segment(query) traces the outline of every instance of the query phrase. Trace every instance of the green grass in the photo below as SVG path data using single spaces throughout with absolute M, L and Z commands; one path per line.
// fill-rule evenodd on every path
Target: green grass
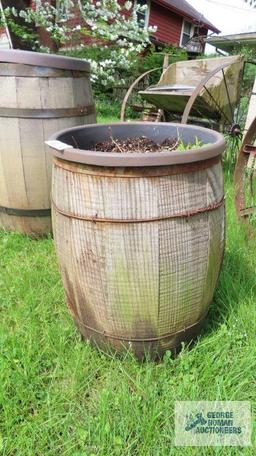
M 207 322 L 206 327 L 192 347 L 185 347 L 175 360 L 167 354 L 161 363 L 148 362 L 138 363 L 129 353 L 120 359 L 99 352 L 86 343 L 82 342 L 67 310 L 51 237 L 38 241 L 13 233 L 0 232 L 0 316 L 0 454 L 4 456 L 115 456 L 224 455 L 255 455 L 255 444 L 250 448 L 177 448 L 173 447 L 174 431 L 174 400 L 250 400 L 255 410 L 256 387 L 255 383 L 256 361 L 256 295 L 255 266 L 256 238 L 247 241 L 243 228 L 237 224 L 232 203 L 233 198 L 231 184 L 227 182 L 227 242 L 224 263 L 219 283 Z
M 98 101 L 96 102 L 97 118 L 97 122 L 100 123 L 109 123 L 116 122 L 120 121 L 120 103 L 114 100 L 109 97 L 104 96 L 100 95 L 102 96 L 97 96 L 94 98 Z

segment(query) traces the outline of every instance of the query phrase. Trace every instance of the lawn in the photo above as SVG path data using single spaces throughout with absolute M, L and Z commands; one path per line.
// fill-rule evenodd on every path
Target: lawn
M 0 288 L 0 344 L 1 348 L 0 367 L 0 454 L 6 456 L 91 456 L 95 455 L 108 456 L 120 455 L 124 456 L 215 455 L 255 455 L 255 446 L 248 448 L 179 448 L 173 446 L 174 434 L 174 400 L 250 400 L 255 408 L 256 392 L 255 376 L 256 370 L 256 295 L 255 267 L 256 237 L 247 241 L 243 227 L 236 222 L 233 205 L 232 186 L 228 177 L 226 181 L 227 235 L 226 252 L 222 272 L 206 326 L 194 345 L 184 348 L 176 359 L 172 359 L 168 352 L 160 363 L 149 362 L 139 363 L 128 353 L 119 359 L 99 352 L 86 343 L 82 342 L 67 310 L 52 239 L 35 240 L 13 233 L 0 232 L 0 261 L 1 265 Z

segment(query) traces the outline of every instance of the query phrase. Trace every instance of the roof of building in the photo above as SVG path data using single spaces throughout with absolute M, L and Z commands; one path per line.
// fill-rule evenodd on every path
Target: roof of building
M 185 0 L 157 0 L 156 2 L 174 11 L 178 14 L 180 14 L 184 17 L 197 22 L 201 25 L 217 33 L 220 33 L 220 30 L 215 27 L 211 22 L 206 19 L 204 15 L 198 11 L 193 7 Z
M 255 48 L 256 46 L 256 31 L 254 32 L 247 32 L 222 36 L 217 36 L 211 37 L 207 39 L 207 43 L 212 45 L 217 48 L 221 49 L 228 52 L 234 48 L 235 47 L 241 47 L 246 45 L 247 46 Z

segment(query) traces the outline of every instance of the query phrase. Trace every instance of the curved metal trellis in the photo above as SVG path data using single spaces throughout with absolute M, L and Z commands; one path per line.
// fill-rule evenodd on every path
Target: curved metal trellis
M 150 74 L 156 71 L 162 70 L 161 69 L 161 67 L 159 67 L 147 71 L 139 76 L 131 85 L 128 90 L 123 100 L 121 108 L 121 115 L 120 117 L 121 121 L 125 121 L 126 119 L 126 110 L 128 105 L 128 101 L 132 93 L 136 86 L 138 86 L 139 82 L 140 82 Z

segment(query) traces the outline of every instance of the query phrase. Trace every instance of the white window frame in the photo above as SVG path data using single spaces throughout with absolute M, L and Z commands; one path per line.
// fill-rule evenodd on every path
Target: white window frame
M 194 24 L 189 21 L 185 19 L 183 19 L 181 34 L 180 39 L 180 47 L 185 48 L 186 48 L 186 45 L 183 45 L 182 43 L 184 31 L 185 23 L 189 23 L 191 26 L 190 35 L 190 39 L 194 36 L 195 28 L 196 27 L 195 24 Z
M 147 0 L 147 8 L 145 16 L 145 19 L 144 28 L 147 28 L 149 23 L 150 12 L 151 8 L 151 0 Z M 139 1 L 135 0 L 135 4 L 134 2 L 135 7 L 137 6 L 138 2 Z

